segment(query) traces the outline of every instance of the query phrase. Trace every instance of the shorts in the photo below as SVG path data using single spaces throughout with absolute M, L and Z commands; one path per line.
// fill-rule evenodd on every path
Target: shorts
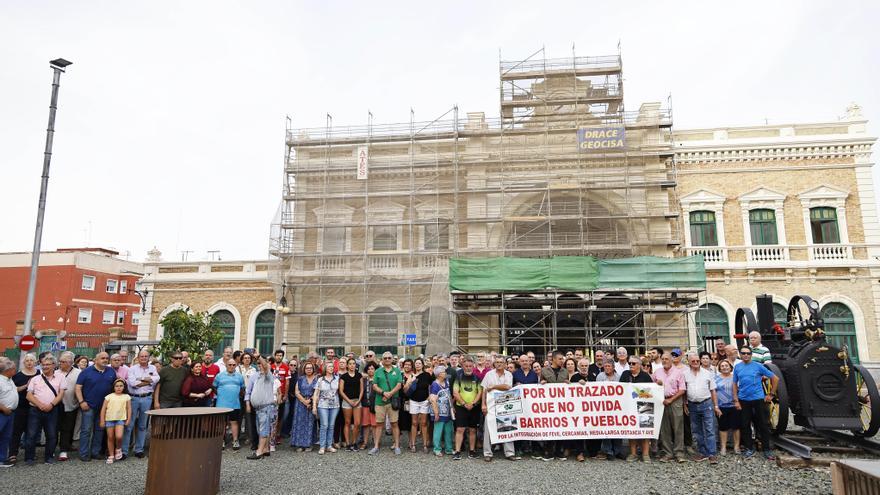
M 376 419 L 374 414 L 370 411 L 369 407 L 361 407 L 361 424 L 364 426 L 376 426 Z
M 227 421 L 241 422 L 242 413 L 241 409 L 233 409 L 231 412 L 227 413 Z
M 479 405 L 475 405 L 472 409 L 469 410 L 462 406 L 455 404 L 455 417 L 454 424 L 456 428 L 477 428 L 479 425 L 481 417 L 481 411 Z
M 721 408 L 721 415 L 718 422 L 719 431 L 724 431 L 737 430 L 741 428 L 740 411 L 733 407 Z
M 377 404 L 375 407 L 375 418 L 376 424 L 384 425 L 386 415 L 387 415 L 391 423 L 397 423 L 399 418 L 399 411 L 393 410 L 390 404 L 380 405 Z
M 111 421 L 105 421 L 105 428 L 110 428 L 116 426 L 124 426 L 125 424 L 125 420 L 115 420 Z
M 431 407 L 429 401 L 427 400 L 419 402 L 411 400 L 409 402 L 409 411 L 411 415 L 420 414 L 429 414 L 431 411 Z
M 344 400 L 340 399 L 341 407 L 343 409 L 357 409 L 361 407 L 360 403 L 359 402 L 356 406 L 352 406 L 351 404 Z
M 265 438 L 270 436 L 271 431 L 277 420 L 278 416 L 278 410 L 275 404 L 270 404 L 256 408 L 256 417 L 257 433 L 259 437 Z

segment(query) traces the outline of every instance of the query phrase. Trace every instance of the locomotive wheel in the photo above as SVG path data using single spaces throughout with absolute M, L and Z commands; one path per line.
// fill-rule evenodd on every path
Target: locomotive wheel
M 866 368 L 860 365 L 854 365 L 856 376 L 856 380 L 857 392 L 861 406 L 860 416 L 863 430 L 853 434 L 864 437 L 873 437 L 880 429 L 880 393 L 872 376 Z
M 787 390 L 784 377 L 779 367 L 771 363 L 765 363 L 764 366 L 779 378 L 775 396 L 769 405 L 769 410 L 770 430 L 773 435 L 781 435 L 785 433 L 789 417 L 789 410 Z M 771 381 L 764 379 L 763 384 L 765 394 L 769 394 L 771 389 Z

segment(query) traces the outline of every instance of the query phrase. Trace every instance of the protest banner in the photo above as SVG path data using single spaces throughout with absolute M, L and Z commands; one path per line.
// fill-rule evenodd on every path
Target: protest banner
M 590 382 L 585 384 L 521 385 L 506 391 L 492 391 L 487 394 L 488 413 L 485 420 L 489 426 L 491 444 L 519 440 L 547 440 L 625 438 L 658 438 L 663 412 L 664 389 L 657 384 L 644 383 Z

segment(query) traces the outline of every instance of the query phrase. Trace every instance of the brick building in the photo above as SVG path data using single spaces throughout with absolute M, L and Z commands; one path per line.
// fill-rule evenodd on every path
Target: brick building
M 820 302 L 830 341 L 848 346 L 853 357 L 865 361 L 880 361 L 880 335 L 877 331 L 880 312 L 880 231 L 872 170 L 871 151 L 875 138 L 866 135 L 866 122 L 858 106 L 852 104 L 841 118 L 825 122 L 767 125 L 748 127 L 674 130 L 677 171 L 677 190 L 681 204 L 685 254 L 704 255 L 708 281 L 706 298 L 694 317 L 690 341 L 698 346 L 706 336 L 732 336 L 736 307 L 754 307 L 756 293 L 773 294 L 778 321 L 784 321 L 788 301 L 794 294 L 807 294 Z
M 166 262 L 160 261 L 161 252 L 153 250 L 144 266 L 145 275 L 141 285 L 148 293 L 146 315 L 141 319 L 138 334 L 139 340 L 160 340 L 164 331 L 159 323 L 164 316 L 175 309 L 184 309 L 193 312 L 207 312 L 216 316 L 225 335 L 223 340 L 215 350 L 216 354 L 228 345 L 240 350 L 249 347 L 259 348 L 262 353 L 271 353 L 276 339 L 275 328 L 276 298 L 268 279 L 268 261 L 228 261 Z
M 141 310 L 141 299 L 133 290 L 143 271 L 143 264 L 121 259 L 115 251 L 98 248 L 74 248 L 41 253 L 38 274 L 33 315 L 33 332 L 39 335 L 39 350 L 51 350 L 53 342 L 60 340 L 70 349 L 96 349 L 113 339 L 135 338 Z M 22 333 L 31 259 L 31 253 L 2 253 L 0 257 L 0 349 L 15 348 L 14 336 Z

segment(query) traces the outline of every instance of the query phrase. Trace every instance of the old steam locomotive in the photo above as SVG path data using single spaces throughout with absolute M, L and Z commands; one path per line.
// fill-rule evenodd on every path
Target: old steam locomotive
M 780 378 L 776 396 L 770 406 L 771 430 L 776 435 L 782 435 L 788 426 L 789 412 L 793 413 L 795 424 L 817 431 L 844 430 L 861 437 L 873 437 L 880 428 L 880 394 L 873 378 L 863 366 L 853 364 L 846 345 L 838 348 L 826 339 L 818 302 L 806 295 L 797 295 L 790 300 L 787 311 L 787 322 L 784 327 L 774 321 L 772 297 L 768 295 L 756 296 L 757 318 L 750 308 L 738 308 L 735 321 L 737 338 L 743 344 L 747 343 L 748 333 L 758 331 L 762 337 L 762 342 L 770 351 L 773 361 L 764 365 Z

